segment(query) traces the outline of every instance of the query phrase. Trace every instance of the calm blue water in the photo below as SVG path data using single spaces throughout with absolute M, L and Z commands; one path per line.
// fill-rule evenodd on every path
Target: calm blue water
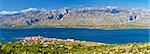
M 116 30 L 106 30 L 96 29 L 92 29 L 76 28 L 28 28 L 22 29 L 16 28 L 18 29 L 0 29 L 0 42 L 13 42 L 21 39 L 22 38 L 27 37 L 25 36 L 29 36 L 40 35 L 45 37 L 56 38 L 67 39 L 69 38 L 78 40 L 89 41 L 101 42 L 105 43 L 114 44 L 121 44 L 139 42 L 149 42 L 149 31 L 150 29 L 132 29 Z

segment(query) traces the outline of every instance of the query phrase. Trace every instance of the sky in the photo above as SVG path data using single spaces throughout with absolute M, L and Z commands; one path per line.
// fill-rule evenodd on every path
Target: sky
M 8 11 L 12 10 L 10 11 L 14 11 L 30 8 L 38 8 L 53 9 L 57 9 L 65 7 L 75 7 L 86 6 L 84 7 L 91 6 L 99 6 L 97 7 L 106 6 L 114 6 L 125 7 L 129 8 L 127 7 L 140 8 L 149 8 L 150 6 L 149 7 L 150 0 L 0 0 L 0 11 L 3 10 Z

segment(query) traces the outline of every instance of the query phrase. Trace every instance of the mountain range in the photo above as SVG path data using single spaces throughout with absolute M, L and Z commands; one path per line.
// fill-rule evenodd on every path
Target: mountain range
M 105 7 L 91 7 L 73 8 L 69 8 L 67 7 L 59 9 L 53 10 L 39 9 L 35 8 L 31 8 L 23 10 L 17 11 L 0 11 L 0 28 L 15 28 L 32 27 L 101 27 L 103 25 L 123 25 L 134 26 L 138 26 L 142 27 L 144 26 L 149 27 L 150 25 L 150 9 L 142 8 L 124 8 L 112 6 L 107 6 Z

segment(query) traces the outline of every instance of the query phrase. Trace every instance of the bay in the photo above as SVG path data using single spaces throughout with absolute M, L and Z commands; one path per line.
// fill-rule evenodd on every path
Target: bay
M 95 29 L 78 28 L 19 28 L 11 29 L 5 28 L 1 28 L 0 31 L 0 42 L 11 42 L 18 41 L 23 38 L 25 37 L 34 36 L 40 36 L 52 38 L 67 39 L 72 39 L 84 41 L 89 41 L 98 42 L 110 44 L 120 44 L 133 43 L 146 42 L 150 42 L 149 38 L 150 40 L 149 33 L 150 29 L 127 29 L 111 30 Z

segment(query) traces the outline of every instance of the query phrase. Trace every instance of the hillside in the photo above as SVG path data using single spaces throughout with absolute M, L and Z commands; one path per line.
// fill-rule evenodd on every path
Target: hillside
M 78 27 L 95 28 L 149 28 L 150 26 L 150 17 L 149 12 L 150 14 L 150 9 L 142 8 L 124 8 L 112 6 L 108 6 L 106 7 L 92 7 L 74 8 L 63 8 L 55 10 L 49 10 L 43 9 L 31 8 L 23 10 L 17 11 L 1 11 L 0 14 L 0 28 L 25 28 L 32 27 L 30 28 L 39 27 L 73 27 Z
M 138 43 L 122 44 L 108 44 L 92 42 L 80 41 L 75 40 L 71 39 L 64 40 L 60 39 L 48 38 L 39 37 L 35 36 L 36 37 L 27 37 L 20 41 L 9 43 L 1 43 L 0 46 L 0 54 L 149 54 L 150 52 L 150 43 Z

